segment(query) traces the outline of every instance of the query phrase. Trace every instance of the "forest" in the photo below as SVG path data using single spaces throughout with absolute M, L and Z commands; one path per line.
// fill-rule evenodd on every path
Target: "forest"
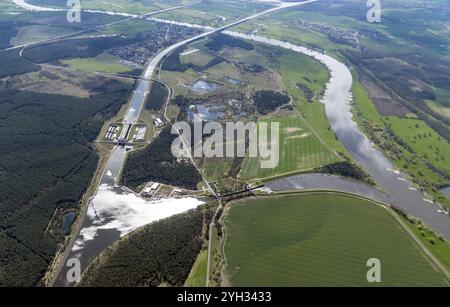
M 47 63 L 62 59 L 71 58 L 95 57 L 108 49 L 133 43 L 133 42 L 137 41 L 137 38 L 126 38 L 114 36 L 115 37 L 103 37 L 87 39 L 84 38 L 80 39 L 73 39 L 63 40 L 48 44 L 37 45 L 26 49 L 23 53 L 24 58 L 36 63 Z
M 20 23 L 12 21 L 0 21 L 0 49 L 4 49 L 10 47 L 11 47 L 10 41 L 16 35 L 18 31 L 18 27 Z
M 208 224 L 211 219 L 211 210 L 204 210 L 200 208 L 153 223 L 133 233 L 128 237 L 108 249 L 89 266 L 84 274 L 79 286 L 84 287 L 142 287 L 171 286 L 183 286 L 202 246 L 203 238 L 203 225 Z
M 215 34 L 211 37 L 211 41 L 204 45 L 208 48 L 213 51 L 219 51 L 224 47 L 226 46 L 232 48 L 239 48 L 248 51 L 254 50 L 254 46 L 250 43 L 240 39 L 232 37 L 228 35 L 222 34 L 218 33 L 220 34 Z
M 177 135 L 171 133 L 171 126 L 166 126 L 155 140 L 145 149 L 130 153 L 128 156 L 123 170 L 122 183 L 134 189 L 146 182 L 152 181 L 189 189 L 197 189 L 197 184 L 201 181 L 201 177 L 196 168 L 191 163 L 185 162 L 179 162 L 172 154 L 171 147 L 173 142 Z
M 374 184 L 373 180 L 358 166 L 354 164 L 347 161 L 337 162 L 338 163 L 329 164 L 315 170 L 317 172 L 330 174 L 342 176 L 365 182 L 369 184 Z
M 257 110 L 260 114 L 267 114 L 275 110 L 279 107 L 290 102 L 290 97 L 282 93 L 269 90 L 263 90 L 253 93 L 253 100 L 256 106 Z
M 169 93 L 167 88 L 164 84 L 160 82 L 154 81 L 151 86 L 150 93 L 147 98 L 145 104 L 145 108 L 152 111 L 157 111 L 161 110 L 162 107 L 166 101 Z
M 0 139 L 2 146 L 0 153 L 0 227 L 0 261 L 2 269 L 0 276 L 0 286 L 31 286 L 38 285 L 50 262 L 53 258 L 58 244 L 62 238 L 45 230 L 57 208 L 78 208 L 82 196 L 85 192 L 96 169 L 98 158 L 92 146 L 92 142 L 97 136 L 104 121 L 112 117 L 128 99 L 132 84 L 127 84 L 114 80 L 108 80 L 96 85 L 97 94 L 84 98 L 4 89 L 0 96 Z
M 0 53 L 0 78 L 8 77 L 9 76 L 13 76 L 26 73 L 40 70 L 40 66 L 37 65 L 27 60 L 20 56 L 17 50 L 2 50 Z

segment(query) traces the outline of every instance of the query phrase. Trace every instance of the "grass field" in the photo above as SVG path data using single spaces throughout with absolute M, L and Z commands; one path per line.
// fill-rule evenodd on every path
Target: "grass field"
M 388 117 L 386 122 L 396 134 L 412 148 L 414 152 L 424 158 L 430 163 L 437 168 L 445 171 L 450 174 L 450 144 L 442 138 L 433 130 L 422 121 L 421 120 L 395 117 Z
M 345 148 L 335 136 L 332 130 L 326 114 L 325 107 L 320 101 L 322 98 L 322 94 L 329 79 L 329 73 L 326 67 L 310 57 L 296 52 L 283 50 L 283 56 L 278 58 L 276 67 L 282 79 L 283 86 L 292 98 L 295 106 L 302 114 L 304 118 L 321 140 L 330 147 L 343 155 L 350 157 Z M 300 83 L 308 87 L 314 94 L 312 102 L 308 102 L 304 92 L 299 89 L 298 84 Z
M 319 192 L 317 193 L 305 193 L 246 200 L 231 207 L 225 222 L 228 235 L 225 244 L 225 251 L 229 281 L 235 286 L 373 286 L 367 282 L 366 275 L 369 269 L 366 265 L 368 259 L 377 257 L 381 262 L 381 282 L 376 286 L 444 286 L 448 284 L 442 275 L 438 272 L 413 240 L 385 209 L 362 199 L 340 194 Z
M 15 46 L 22 45 L 27 43 L 39 41 L 55 37 L 69 34 L 74 32 L 74 30 L 69 28 L 60 27 L 43 25 L 31 25 L 27 26 L 20 28 L 20 29 L 15 37 L 11 39 L 11 44 Z
M 208 252 L 207 250 L 203 250 L 205 251 L 201 251 L 196 260 L 192 268 L 188 278 L 183 286 L 188 287 L 205 287 L 206 285 L 207 264 Z
M 225 157 L 221 158 L 216 157 L 214 158 L 205 158 L 203 161 L 203 167 L 202 167 L 204 175 L 208 180 L 213 181 L 226 177 L 231 168 L 233 164 L 234 159 Z
M 182 3 L 188 1 L 178 0 L 166 0 L 162 1 L 152 0 L 112 0 L 108 1 L 88 0 L 83 0 L 82 3 L 83 9 L 102 10 L 113 11 L 118 12 L 138 14 L 142 14 L 147 13 L 182 4 Z M 66 1 L 50 0 L 27 0 L 30 4 L 43 5 L 47 7 L 66 7 Z
M 304 171 L 308 170 L 338 161 L 338 158 L 313 135 L 298 115 L 292 115 L 288 116 L 276 117 L 268 119 L 263 119 L 264 122 L 280 122 L 279 157 L 279 165 L 273 169 L 269 168 L 265 169 L 261 168 L 261 161 L 260 157 L 247 157 L 244 162 L 240 176 L 242 179 L 259 179 L 276 176 L 288 173 Z
M 362 120 L 363 118 L 368 120 L 375 124 L 380 128 L 384 127 L 382 120 L 379 113 L 366 91 L 362 85 L 359 81 L 356 75 L 353 75 L 353 81 L 352 92 L 354 96 L 354 104 L 357 112 L 356 120 Z
M 180 54 L 180 59 L 181 63 L 185 64 L 189 64 L 189 63 L 200 66 L 205 65 L 209 64 L 208 63 L 214 59 L 214 56 L 208 53 L 201 50 L 199 50 L 195 48 L 188 48 L 184 53 Z
M 422 242 L 439 260 L 449 271 L 450 269 L 450 244 L 444 240 L 438 235 L 420 222 L 414 219 L 409 218 L 409 219 L 404 218 L 405 222 L 416 235 Z
M 434 101 L 431 101 L 427 100 L 426 103 L 433 111 L 439 114 L 441 114 L 449 118 L 450 118 L 450 107 L 443 106 L 440 104 Z
M 70 68 L 83 71 L 97 72 L 112 73 L 116 73 L 127 72 L 132 70 L 130 67 L 120 64 L 117 57 L 107 54 L 102 54 L 98 56 L 91 58 L 79 58 L 61 61 L 64 64 L 69 66 Z
M 255 5 L 254 3 L 250 3 L 246 1 L 236 4 L 236 1 L 202 1 L 201 3 L 185 8 L 176 10 L 176 11 L 159 14 L 158 18 L 166 19 L 215 27 L 222 26 L 247 16 L 254 14 L 254 12 L 269 8 L 268 4 L 263 6 L 261 4 Z

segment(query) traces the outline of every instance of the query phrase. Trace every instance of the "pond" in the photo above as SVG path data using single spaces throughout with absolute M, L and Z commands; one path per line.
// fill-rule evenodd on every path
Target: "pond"
M 63 222 L 61 228 L 61 232 L 63 235 L 67 235 L 70 231 L 70 228 L 74 221 L 76 217 L 76 213 L 74 212 L 68 212 L 70 213 L 66 213 L 63 218 Z
M 202 80 L 200 80 L 191 85 L 186 87 L 188 88 L 194 92 L 199 94 L 203 94 L 215 91 L 216 90 L 222 86 L 216 83 Z

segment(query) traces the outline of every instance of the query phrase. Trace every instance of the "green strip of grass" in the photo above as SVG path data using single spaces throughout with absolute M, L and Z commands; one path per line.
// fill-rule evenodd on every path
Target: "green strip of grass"
M 190 272 L 189 276 L 184 285 L 186 287 L 205 287 L 206 285 L 207 264 L 208 252 L 209 251 L 205 250 L 200 252 L 195 263 Z

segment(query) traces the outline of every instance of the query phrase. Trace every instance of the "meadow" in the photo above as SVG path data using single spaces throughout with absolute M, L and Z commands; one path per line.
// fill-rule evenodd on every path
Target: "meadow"
M 398 136 L 410 146 L 415 153 L 426 160 L 438 169 L 443 170 L 450 174 L 450 165 L 449 161 L 450 157 L 450 144 L 429 127 L 423 121 L 416 119 L 406 118 L 390 117 L 386 119 L 387 125 L 393 129 Z
M 199 254 L 184 285 L 186 287 L 205 287 L 206 285 L 207 264 L 208 252 L 207 250 L 202 250 Z
M 118 57 L 105 53 L 104 53 L 92 58 L 77 58 L 66 60 L 61 61 L 63 65 L 67 66 L 72 69 L 91 72 L 117 73 L 130 72 L 132 68 L 121 64 Z
M 224 249 L 227 263 L 227 277 L 233 286 L 444 286 L 448 284 L 441 273 L 437 271 L 412 238 L 384 208 L 360 198 L 329 192 L 312 192 L 271 197 L 247 199 L 231 206 L 225 221 L 227 236 Z M 381 261 L 381 283 L 373 284 L 367 282 L 367 259 L 376 258 Z
M 260 157 L 246 157 L 239 177 L 243 179 L 260 179 L 278 176 L 291 173 L 311 170 L 315 168 L 339 161 L 339 158 L 333 153 L 315 137 L 299 115 L 286 115 L 288 116 L 272 117 L 261 120 L 268 123 L 270 128 L 270 122 L 279 122 L 280 126 L 279 157 L 279 163 L 277 167 L 273 168 L 261 168 L 261 161 Z
M 82 3 L 83 9 L 100 10 L 104 10 L 136 14 L 142 14 L 147 13 L 182 4 L 182 3 L 188 1 L 178 0 L 166 0 L 162 1 L 152 0 L 115 0 L 109 1 L 83 0 Z M 49 7 L 66 7 L 66 0 L 27 0 L 27 2 L 37 5 L 41 5 Z

